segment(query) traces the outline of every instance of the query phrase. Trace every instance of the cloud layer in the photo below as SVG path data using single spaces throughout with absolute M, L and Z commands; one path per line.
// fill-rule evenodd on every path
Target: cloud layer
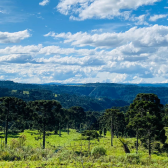
M 38 4 L 42 6 L 48 5 L 47 4 L 51 1 L 49 0 L 43 0 L 43 1 Z
M 134 46 L 139 47 L 155 47 L 164 46 L 168 45 L 168 27 L 164 26 L 154 25 L 155 26 L 139 28 L 135 27 L 134 27 L 125 32 L 121 33 L 112 33 L 92 34 L 78 32 L 74 34 L 68 33 L 63 33 L 57 34 L 53 32 L 50 32 L 44 36 L 50 36 L 56 39 L 61 39 L 65 40 L 62 42 L 66 43 L 70 43 L 73 46 L 83 47 L 84 46 L 89 46 L 103 48 L 111 48 L 118 47 L 131 42 Z
M 161 0 L 135 0 L 137 1 L 129 0 L 126 1 L 122 0 L 77 0 L 60 0 L 59 4 L 57 6 L 57 10 L 61 13 L 65 15 L 70 15 L 70 19 L 77 20 L 82 20 L 94 18 L 104 19 L 107 18 L 109 19 L 120 16 L 124 17 L 128 19 L 129 15 L 131 12 L 131 10 L 135 10 L 141 6 L 146 5 L 152 5 L 156 2 L 158 2 Z
M 156 15 L 150 16 L 149 20 L 152 21 L 157 21 L 159 19 L 166 18 L 168 15 L 166 14 L 159 14 L 161 15 Z
M 4 32 L 0 32 L 0 43 L 16 43 L 20 42 L 20 41 L 25 39 L 26 38 L 30 37 L 31 36 L 28 30 L 23 30 L 25 31 L 13 32 L 15 33 Z
M 157 82 L 158 79 L 163 82 L 168 80 L 168 68 L 167 70 L 168 59 L 167 55 L 168 51 L 168 26 L 163 26 L 156 25 L 142 28 L 134 27 L 124 32 L 116 33 L 105 33 L 101 32 L 98 34 L 93 31 L 90 34 L 86 32 L 78 32 L 74 34 L 70 33 L 62 33 L 58 34 L 50 32 L 44 37 L 52 36 L 56 41 L 62 39 L 65 44 L 70 46 L 65 48 L 55 45 L 49 46 L 45 46 L 41 44 L 37 45 L 28 45 L 24 46 L 20 45 L 15 45 L 10 47 L 0 48 L 0 62 L 1 66 L 0 71 L 0 79 L 6 78 L 11 79 L 33 82 L 43 83 L 44 82 L 80 82 L 84 83 L 87 82 Z M 85 46 L 91 47 L 93 49 L 86 49 Z M 9 68 L 10 65 L 13 68 Z

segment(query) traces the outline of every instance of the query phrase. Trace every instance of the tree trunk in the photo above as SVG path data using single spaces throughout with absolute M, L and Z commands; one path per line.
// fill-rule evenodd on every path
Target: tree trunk
M 117 139 L 118 137 L 118 133 L 119 135 L 118 130 L 118 125 L 117 128 Z
M 88 150 L 89 154 L 90 152 L 90 137 L 89 137 Z
M 10 108 L 9 110 L 10 106 L 9 108 L 10 104 L 10 102 L 8 102 L 8 109 L 6 117 L 5 126 L 5 146 L 7 146 L 7 142 L 8 128 L 8 118 L 9 112 Z
M 149 154 L 150 159 L 151 157 L 151 136 L 149 131 L 149 140 L 148 144 Z
M 138 153 L 138 129 L 136 129 L 136 153 Z
M 60 122 L 59 123 L 59 135 L 61 138 L 61 133 Z
M 81 122 L 80 124 L 80 134 L 81 132 Z
M 113 146 L 113 118 L 111 116 L 111 146 Z
M 69 121 L 67 124 L 67 128 L 68 134 L 69 136 Z
M 43 149 L 45 149 L 45 125 L 44 123 L 43 130 Z
M 5 145 L 7 145 L 7 141 L 8 129 L 8 114 L 6 115 L 5 128 Z

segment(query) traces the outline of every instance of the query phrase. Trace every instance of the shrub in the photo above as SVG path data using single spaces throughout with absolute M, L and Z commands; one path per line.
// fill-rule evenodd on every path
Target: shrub
M 20 142 L 16 139 L 12 139 L 10 143 L 10 146 L 12 149 L 17 148 L 20 146 L 19 143 Z
M 156 151 L 161 152 L 161 150 L 160 143 L 154 143 L 154 148 Z
M 88 140 L 92 138 L 98 138 L 99 137 L 99 133 L 98 135 L 97 131 L 93 130 L 85 130 L 82 134 L 82 136 L 87 136 L 88 138 L 87 137 Z
M 19 141 L 21 146 L 25 145 L 26 137 L 27 136 L 23 134 L 19 136 Z
M 138 164 L 140 161 L 140 155 L 135 153 L 130 153 L 126 155 L 125 160 L 130 163 L 134 164 Z
M 1 155 L 0 156 L 0 160 L 9 161 L 21 160 L 21 157 L 19 155 L 11 153 L 8 151 L 2 151 Z
M 104 147 L 97 146 L 93 148 L 91 152 L 91 155 L 97 158 L 98 157 L 99 157 L 106 154 L 106 149 L 102 148 Z

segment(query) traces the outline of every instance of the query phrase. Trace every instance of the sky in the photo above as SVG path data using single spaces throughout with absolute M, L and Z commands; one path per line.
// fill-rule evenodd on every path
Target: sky
M 11 80 L 15 82 L 28 83 L 48 83 L 52 82 L 63 83 L 94 83 L 98 82 L 103 83 L 168 83 L 168 0 L 0 0 L 0 80 Z

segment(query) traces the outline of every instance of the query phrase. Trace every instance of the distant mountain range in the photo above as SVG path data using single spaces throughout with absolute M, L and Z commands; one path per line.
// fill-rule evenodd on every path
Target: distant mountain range
M 6 94 L 11 92 L 13 95 L 18 96 L 13 92 L 18 90 L 20 94 L 26 91 L 30 91 L 30 96 L 24 94 L 19 96 L 28 101 L 30 100 L 43 99 L 55 99 L 61 102 L 64 107 L 68 108 L 75 105 L 81 106 L 85 108 L 85 110 L 94 110 L 98 111 L 103 110 L 107 108 L 111 108 L 113 106 L 125 106 L 130 104 L 134 99 L 138 93 L 153 93 L 157 95 L 160 99 L 162 104 L 168 104 L 168 83 L 161 84 L 163 83 L 153 84 L 127 84 L 105 83 L 98 83 L 76 84 L 62 84 L 58 83 L 38 84 L 30 84 L 16 83 L 12 81 L 0 81 L 0 88 L 6 88 L 10 90 Z M 4 96 L 4 93 L 0 93 L 0 96 Z
M 134 84 L 129 83 L 125 83 L 123 84 L 125 85 L 134 85 L 138 86 L 151 87 L 168 87 L 168 83 L 144 83 L 136 84 L 132 83 Z M 85 85 L 85 83 L 67 83 L 65 84 L 52 82 L 50 83 L 45 83 L 41 85 Z M 97 84 L 103 84 L 101 83 L 94 83 Z M 118 84 L 122 84 L 124 83 L 118 83 Z

